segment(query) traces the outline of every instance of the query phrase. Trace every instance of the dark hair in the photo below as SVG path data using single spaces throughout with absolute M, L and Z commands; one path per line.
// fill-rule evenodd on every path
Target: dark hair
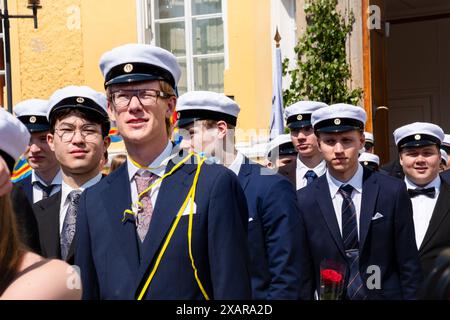
M 72 108 L 64 108 L 51 113 L 50 122 L 50 132 L 54 135 L 55 125 L 57 120 L 61 120 L 73 115 L 81 118 L 90 122 L 95 123 L 101 125 L 102 135 L 103 139 L 104 138 L 109 135 L 110 123 L 109 119 L 102 116 L 98 113 L 94 111 L 84 110 L 86 109 Z

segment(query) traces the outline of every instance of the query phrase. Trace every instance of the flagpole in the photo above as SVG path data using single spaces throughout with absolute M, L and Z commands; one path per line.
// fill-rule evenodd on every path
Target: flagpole
M 270 125 L 270 140 L 273 140 L 277 136 L 284 133 L 283 103 L 282 90 L 282 69 L 281 52 L 280 45 L 281 37 L 278 31 L 278 28 L 276 28 L 276 33 L 274 39 L 276 43 L 274 62 L 273 71 L 272 104 L 271 116 Z

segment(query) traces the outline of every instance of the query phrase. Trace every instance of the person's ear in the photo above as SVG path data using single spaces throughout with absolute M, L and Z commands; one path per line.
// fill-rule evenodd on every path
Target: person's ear
M 54 141 L 54 134 L 50 133 L 48 133 L 47 136 L 47 142 L 51 150 L 51 151 L 55 152 Z
M 218 138 L 223 139 L 227 136 L 228 130 L 229 130 L 228 125 L 225 121 L 221 120 L 217 122 Z
M 170 118 L 174 112 L 175 111 L 177 99 L 176 96 L 172 96 L 167 99 L 167 104 L 166 117 L 170 119 Z

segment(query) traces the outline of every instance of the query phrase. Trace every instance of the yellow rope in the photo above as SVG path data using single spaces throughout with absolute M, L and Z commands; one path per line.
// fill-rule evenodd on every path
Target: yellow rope
M 184 202 L 179 211 L 160 252 L 159 253 L 154 266 L 141 291 L 137 299 L 142 300 L 158 268 L 164 254 L 168 246 L 182 216 L 182 214 L 187 206 L 190 200 L 191 202 L 190 207 L 188 233 L 189 253 L 196 281 L 202 293 L 206 300 L 209 300 L 209 297 L 206 292 L 198 276 L 198 271 L 197 271 L 192 253 L 192 224 L 195 195 L 195 192 L 201 167 L 206 159 L 200 159 L 200 155 L 195 154 L 197 161 L 198 165 L 195 174 L 193 183 Z M 162 179 L 173 172 L 175 168 L 185 162 L 186 158 L 175 167 L 167 174 L 160 179 Z M 149 190 L 153 185 L 148 188 Z M 146 191 L 142 192 L 145 193 Z

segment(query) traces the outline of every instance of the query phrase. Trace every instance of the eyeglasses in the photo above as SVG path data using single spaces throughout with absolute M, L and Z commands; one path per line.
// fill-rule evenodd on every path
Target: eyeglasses
M 94 142 L 100 133 L 96 130 L 92 128 L 83 128 L 80 130 L 76 130 L 72 128 L 58 128 L 60 129 L 55 129 L 55 133 L 60 137 L 61 141 L 65 143 L 70 142 L 72 141 L 74 137 L 76 132 L 80 132 L 80 133 L 82 137 L 85 142 Z
M 112 103 L 118 111 L 121 111 L 127 109 L 130 103 L 131 99 L 135 96 L 137 97 L 141 105 L 145 107 L 148 107 L 156 104 L 158 97 L 165 99 L 169 98 L 173 95 L 157 90 L 151 89 L 139 89 L 135 90 L 121 90 L 111 93 L 110 96 Z

